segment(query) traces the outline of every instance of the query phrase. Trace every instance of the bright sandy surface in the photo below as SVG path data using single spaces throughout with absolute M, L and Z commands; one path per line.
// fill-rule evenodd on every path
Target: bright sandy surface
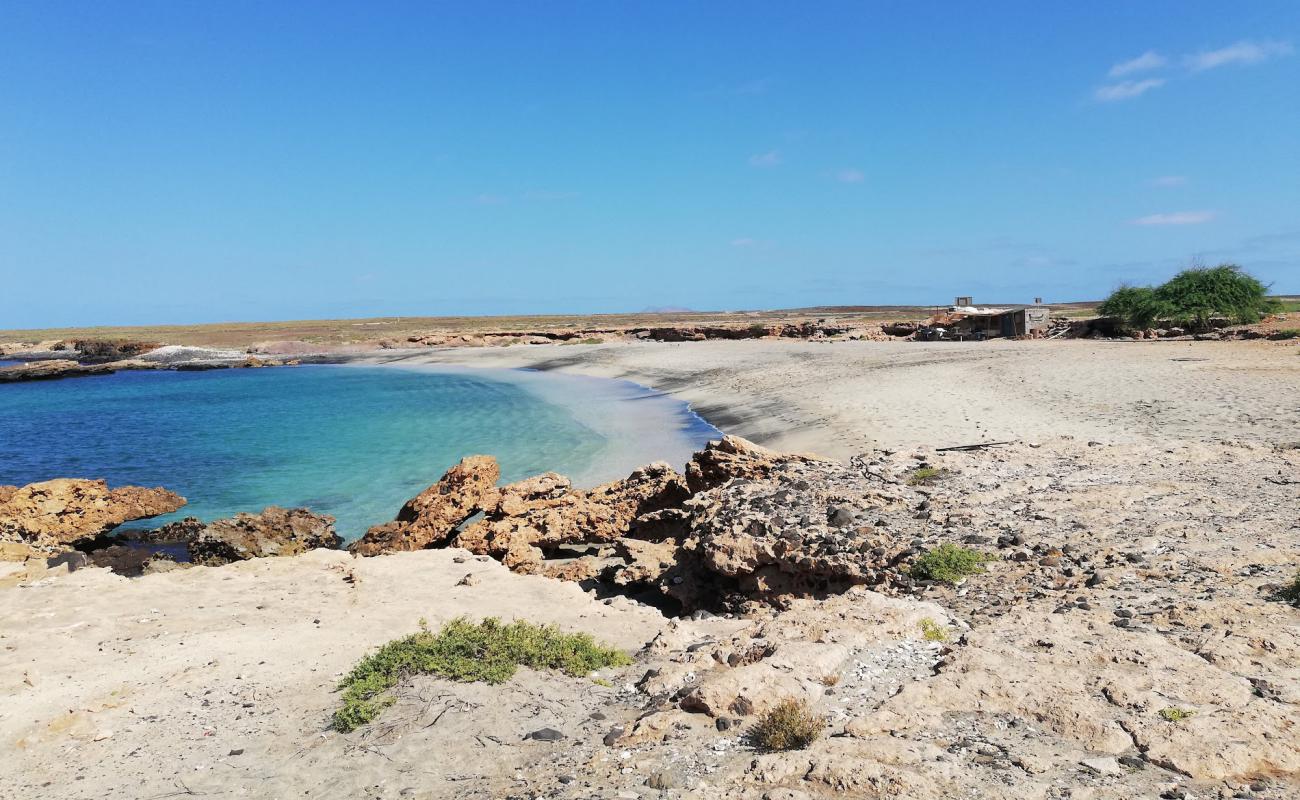
M 405 361 L 551 369 L 630 380 L 681 397 L 718 428 L 776 449 L 806 451 L 843 458 L 874 447 L 946 446 L 1005 439 L 1040 440 L 1062 435 L 1108 442 L 1231 439 L 1300 441 L 1300 346 L 1273 342 L 1107 342 L 1103 341 L 947 343 L 748 340 L 699 342 L 444 349 L 401 356 Z
M 198 568 L 128 580 L 97 568 L 45 579 L 31 586 L 0 588 L 0 744 L 6 766 L 0 797 L 129 798 L 181 796 L 190 793 L 239 797 L 361 797 L 371 785 L 437 782 L 485 752 L 476 744 L 421 769 L 421 776 L 386 775 L 385 762 L 336 734 L 324 735 L 339 699 L 332 689 L 362 654 L 389 640 L 415 632 L 422 617 L 434 629 L 457 615 L 516 617 L 587 631 L 617 646 L 633 651 L 655 636 L 666 622 L 658 613 L 622 599 L 608 606 L 589 598 L 576 584 L 512 573 L 496 562 L 443 550 L 358 559 L 339 551 L 315 551 L 297 558 L 270 558 L 217 568 Z M 560 679 L 546 689 L 553 702 L 564 705 L 607 690 L 585 679 Z M 542 711 L 528 730 L 556 723 Z M 505 726 L 480 718 L 479 723 L 500 734 Z M 457 585 L 469 573 L 474 585 Z M 523 734 L 512 730 L 512 746 Z

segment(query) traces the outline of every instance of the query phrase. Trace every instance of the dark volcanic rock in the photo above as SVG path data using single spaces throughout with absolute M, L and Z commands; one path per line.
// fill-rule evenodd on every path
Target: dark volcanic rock
M 114 373 L 114 368 L 107 364 L 83 364 L 70 360 L 57 359 L 38 361 L 0 368 L 0 383 L 39 380 L 47 380 Z

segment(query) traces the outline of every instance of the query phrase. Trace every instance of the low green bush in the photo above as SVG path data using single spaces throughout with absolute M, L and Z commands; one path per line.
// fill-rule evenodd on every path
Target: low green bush
M 950 543 L 945 543 L 924 553 L 912 564 L 909 573 L 914 579 L 939 581 L 954 584 L 971 575 L 984 572 L 986 563 L 997 559 L 994 556 Z
M 1183 709 L 1175 707 L 1168 707 L 1160 710 L 1158 713 L 1161 718 L 1169 722 L 1177 723 L 1185 720 L 1195 715 L 1195 711 Z
M 916 469 L 911 472 L 908 478 L 908 485 L 926 485 L 934 482 L 947 475 L 947 471 L 942 469 L 928 466 L 924 466 Z
M 338 731 L 347 732 L 369 722 L 395 700 L 385 693 L 404 678 L 418 674 L 433 674 L 457 681 L 482 681 L 496 685 L 509 680 L 520 665 L 536 669 L 555 669 L 572 676 L 584 676 L 597 669 L 632 663 L 627 653 L 598 643 L 588 634 L 563 633 L 552 626 L 541 626 L 523 621 L 504 624 L 492 617 L 477 623 L 458 618 L 448 623 L 435 635 L 421 624 L 421 632 L 386 644 L 373 654 L 362 659 L 338 685 L 344 696 L 342 707 L 334 714 L 333 725 Z
M 919 625 L 924 639 L 930 642 L 943 642 L 948 640 L 949 636 L 947 630 L 929 618 L 925 618 L 920 621 Z
M 749 735 L 754 745 L 765 749 L 779 751 L 805 748 L 820 736 L 825 725 L 824 721 L 809 710 L 804 700 L 786 699 L 762 716 Z

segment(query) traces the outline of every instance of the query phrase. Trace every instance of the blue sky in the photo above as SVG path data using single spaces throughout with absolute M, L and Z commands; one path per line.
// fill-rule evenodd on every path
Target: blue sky
M 1122 282 L 1157 282 L 1191 261 L 1236 260 L 1281 292 L 1300 293 L 1300 5 L 1283 2 L 649 2 L 97 2 L 7 2 L 0 4 L 0 328 L 385 315 L 631 311 L 660 306 L 727 309 L 836 304 L 944 303 L 959 293 L 990 301 L 1089 299 Z

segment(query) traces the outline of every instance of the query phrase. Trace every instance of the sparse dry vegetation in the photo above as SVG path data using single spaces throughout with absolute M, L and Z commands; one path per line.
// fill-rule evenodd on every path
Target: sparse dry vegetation
M 787 699 L 762 716 L 750 735 L 754 745 L 765 749 L 780 751 L 805 748 L 819 737 L 824 727 L 824 721 L 809 710 L 805 701 L 793 699 Z

